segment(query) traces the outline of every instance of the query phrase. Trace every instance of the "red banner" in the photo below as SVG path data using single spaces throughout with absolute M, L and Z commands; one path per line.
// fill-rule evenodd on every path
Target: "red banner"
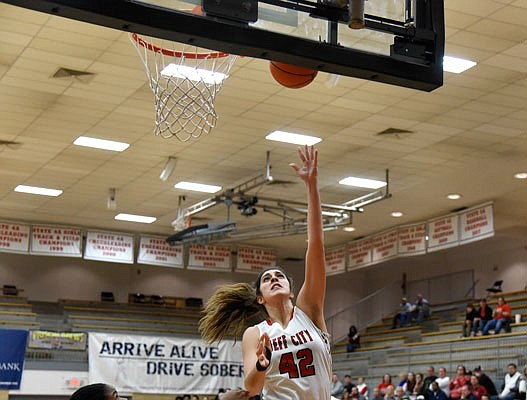
M 0 252 L 28 253 L 29 247 L 29 243 L 30 227 L 27 225 L 16 224 L 12 223 L 0 222 Z
M 198 269 L 220 271 L 229 271 L 231 268 L 231 249 L 227 246 L 203 245 L 199 244 L 189 245 L 189 252 L 188 269 Z
M 337 247 L 338 248 L 329 249 L 325 251 L 325 259 L 326 275 L 333 275 L 343 273 L 346 271 L 346 250 L 345 246 Z
M 370 265 L 372 262 L 371 258 L 372 250 L 372 242 L 371 238 L 354 241 L 349 244 L 349 248 L 348 253 L 349 257 L 348 270 Z
M 240 247 L 237 251 L 236 271 L 241 272 L 251 272 L 258 273 L 270 267 L 276 266 L 276 259 L 277 261 L 276 251 L 271 249 L 266 249 L 247 247 Z

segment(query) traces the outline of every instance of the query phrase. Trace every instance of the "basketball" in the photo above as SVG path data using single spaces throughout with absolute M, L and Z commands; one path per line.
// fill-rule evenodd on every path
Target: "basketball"
M 306 86 L 312 82 L 317 75 L 318 71 L 313 69 L 292 65 L 274 61 L 270 61 L 270 72 L 275 80 L 282 85 L 288 88 L 301 88 Z

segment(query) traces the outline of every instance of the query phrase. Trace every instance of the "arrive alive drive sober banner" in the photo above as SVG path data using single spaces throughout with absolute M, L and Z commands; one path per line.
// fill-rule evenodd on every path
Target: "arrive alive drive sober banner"
M 164 394 L 187 393 L 192 394 L 215 393 L 221 388 L 243 387 L 243 366 L 241 348 L 241 343 L 227 340 L 209 346 L 199 339 L 96 333 L 89 333 L 89 383 L 105 382 L 116 387 L 117 391 Z
M 28 335 L 28 331 L 20 330 L 0 330 L 0 390 L 16 390 L 20 389 L 20 385 L 23 369 L 26 346 Z

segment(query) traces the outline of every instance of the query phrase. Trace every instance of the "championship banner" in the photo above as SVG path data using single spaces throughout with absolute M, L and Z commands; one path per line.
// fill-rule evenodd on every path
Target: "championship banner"
M 371 265 L 372 261 L 371 257 L 372 255 L 372 241 L 370 237 L 366 239 L 358 240 L 354 241 L 349 244 L 348 255 L 349 259 L 348 266 L 348 270 L 350 270 L 365 266 Z
M 87 340 L 86 334 L 81 332 L 77 333 L 65 332 L 57 332 L 34 330 L 36 331 L 30 331 L 29 336 L 29 341 L 28 348 L 49 349 L 78 350 L 82 351 L 86 350 Z
M 3 222 L 0 222 L 0 252 L 24 253 L 28 253 L 29 247 L 29 241 L 30 227 L 27 225 L 16 224 Z
M 231 250 L 229 246 L 201 245 L 196 244 L 189 246 L 188 269 L 198 269 L 214 271 L 231 271 Z
M 67 228 L 47 226 L 31 226 L 31 237 L 30 254 L 35 255 L 60 256 L 71 257 L 81 257 L 82 239 L 82 233 L 80 228 Z
M 236 272 L 249 272 L 258 273 L 268 268 L 276 266 L 276 259 L 277 261 L 276 251 L 269 249 L 265 249 L 249 247 L 240 247 L 237 249 Z
M 459 245 L 459 236 L 458 231 L 459 215 L 449 215 L 451 216 L 442 217 L 428 222 L 428 233 L 429 237 L 428 246 L 428 251 L 431 252 L 452 247 Z
M 346 271 L 346 247 L 344 246 L 326 250 L 325 255 L 326 275 L 328 276 L 343 273 Z
M 379 263 L 388 260 L 397 256 L 398 244 L 398 233 L 397 229 L 393 229 L 374 236 L 371 238 L 372 242 L 372 263 Z
M 0 330 L 0 390 L 16 390 L 20 389 L 20 384 L 22 376 L 27 341 L 28 335 L 28 331 L 22 330 Z
M 167 394 L 182 393 L 196 394 L 207 393 L 217 393 L 220 388 L 233 387 L 243 387 L 243 366 L 240 340 L 236 342 L 225 340 L 213 345 L 208 345 L 197 339 L 192 339 L 96 333 L 89 333 L 89 379 L 91 383 L 104 382 L 116 387 L 117 391 L 124 392 Z
M 493 215 L 493 204 L 487 204 L 463 211 L 459 214 L 460 222 L 460 240 L 463 244 L 494 236 Z
M 163 266 L 179 268 L 183 268 L 183 245 L 177 246 L 170 246 L 163 237 L 145 236 L 141 236 L 140 239 L 139 252 L 137 260 L 137 264 L 142 264 Z
M 134 260 L 134 239 L 132 235 L 119 233 L 88 231 L 87 235 L 84 258 L 90 260 L 95 260 L 118 263 L 124 263 L 133 264 Z
M 402 256 L 425 254 L 426 250 L 426 223 L 421 223 L 412 225 L 402 226 L 398 228 L 398 254 Z

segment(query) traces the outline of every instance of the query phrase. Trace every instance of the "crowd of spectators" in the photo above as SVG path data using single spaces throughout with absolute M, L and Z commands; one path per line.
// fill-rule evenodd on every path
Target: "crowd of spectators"
M 418 294 L 414 303 L 412 304 L 408 302 L 407 298 L 403 297 L 399 306 L 398 310 L 394 316 L 392 323 L 392 329 L 396 329 L 398 324 L 400 328 L 410 326 L 414 323 L 421 325 L 425 319 L 430 316 L 430 306 L 428 301 L 420 294 Z
M 394 382 L 391 375 L 385 374 L 382 380 L 370 390 L 363 377 L 358 378 L 357 384 L 354 384 L 350 375 L 346 375 L 342 383 L 337 374 L 333 374 L 332 383 L 332 396 L 344 400 L 478 400 L 526 400 L 527 382 L 527 367 L 525 367 L 522 374 L 517 370 L 517 366 L 512 363 L 507 366 L 507 370 L 501 390 L 497 390 L 494 383 L 479 366 L 470 371 L 463 365 L 459 365 L 452 376 L 448 376 L 446 368 L 442 367 L 438 368 L 437 377 L 433 366 L 428 367 L 425 376 L 421 373 L 405 372 L 399 374 L 398 382 Z
M 512 321 L 512 310 L 510 306 L 501 295 L 498 299 L 498 303 L 494 311 L 488 304 L 485 298 L 480 300 L 478 309 L 476 309 L 472 303 L 467 303 L 465 318 L 463 326 L 463 337 L 487 335 L 491 333 L 496 334 L 500 333 L 502 328 L 506 331 L 510 328 L 510 324 Z

